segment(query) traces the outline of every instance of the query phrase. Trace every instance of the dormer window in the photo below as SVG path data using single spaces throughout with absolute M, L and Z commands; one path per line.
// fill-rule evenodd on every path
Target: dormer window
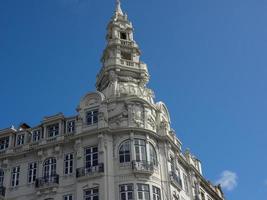
M 17 144 L 16 142 L 17 146 L 22 145 L 24 144 L 24 140 L 25 136 L 24 134 L 21 134 L 17 136 Z
M 40 140 L 41 138 L 41 130 L 40 129 L 38 130 L 34 130 L 32 133 L 32 142 L 36 142 Z
M 9 144 L 9 136 L 5 137 L 0 138 L 0 150 L 4 150 L 8 148 Z
M 123 52 L 121 52 L 121 58 L 127 60 L 132 60 L 132 56 L 131 53 Z
M 127 33 L 125 32 L 120 32 L 120 39 L 125 40 L 127 40 Z
M 75 130 L 75 122 L 73 119 L 72 121 L 68 121 L 67 124 L 67 133 L 73 133 Z
M 86 119 L 87 125 L 92 125 L 97 123 L 98 121 L 98 110 L 91 110 L 93 111 L 88 111 L 86 115 Z
M 47 126 L 47 133 L 48 137 L 54 137 L 59 135 L 59 124 L 57 124 L 59 123 Z

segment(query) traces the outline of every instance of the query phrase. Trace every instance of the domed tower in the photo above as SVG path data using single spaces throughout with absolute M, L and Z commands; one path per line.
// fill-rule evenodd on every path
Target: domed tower
M 134 39 L 133 26 L 126 14 L 122 11 L 120 1 L 117 0 L 115 12 L 107 26 L 106 45 L 101 59 L 102 67 L 97 76 L 96 85 L 97 92 L 89 93 L 82 99 L 77 109 L 78 113 L 76 125 L 80 138 L 76 140 L 77 160 L 77 175 L 79 182 L 77 182 L 77 189 L 84 187 L 85 182 L 91 187 L 96 183 L 100 192 L 99 197 L 104 200 L 151 200 L 168 200 L 177 199 L 189 200 L 202 198 L 201 193 L 203 186 L 201 165 L 199 160 L 188 152 L 185 157 L 181 151 L 181 143 L 170 125 L 170 118 L 168 110 L 163 102 L 154 103 L 154 92 L 146 86 L 150 78 L 146 64 L 140 60 L 141 52 L 138 45 Z M 88 170 L 102 172 L 92 179 L 81 179 Z M 96 146 L 89 149 L 83 159 L 85 145 Z M 84 167 L 84 162 L 89 164 Z
M 202 172 L 201 162 L 187 150 L 183 155 L 181 151 L 181 143 L 176 136 L 175 132 L 171 129 L 169 113 L 165 104 L 161 102 L 155 103 L 153 91 L 147 87 L 149 76 L 146 64 L 140 61 L 141 52 L 134 39 L 132 23 L 128 19 L 127 15 L 121 9 L 120 1 L 117 0 L 116 10 L 107 27 L 107 44 L 101 59 L 102 67 L 97 77 L 96 84 L 96 92 L 90 92 L 83 97 L 78 106 L 76 115 L 66 117 L 61 113 L 45 117 L 40 124 L 32 127 L 23 122 L 17 129 L 13 127 L 0 130 L 0 199 L 25 200 L 151 200 L 224 200 L 223 194 L 220 186 L 214 186 L 203 177 Z

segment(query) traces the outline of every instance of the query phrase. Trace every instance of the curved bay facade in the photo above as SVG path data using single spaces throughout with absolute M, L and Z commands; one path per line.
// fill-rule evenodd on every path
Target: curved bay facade
M 107 27 L 107 44 L 101 60 L 102 66 L 96 81 L 96 92 L 87 93 L 81 100 L 77 108 L 77 115 L 70 117 L 66 117 L 61 113 L 44 118 L 41 124 L 32 128 L 25 123 L 16 128 L 12 127 L 0 130 L 0 199 L 13 200 L 162 200 L 224 200 L 220 186 L 214 186 L 202 176 L 201 162 L 188 151 L 182 152 L 181 144 L 170 124 L 170 116 L 166 105 L 162 102 L 154 102 L 154 92 L 146 86 L 150 78 L 146 64 L 140 61 L 141 52 L 133 37 L 133 26 L 121 9 L 120 2 L 117 2 L 116 9 Z

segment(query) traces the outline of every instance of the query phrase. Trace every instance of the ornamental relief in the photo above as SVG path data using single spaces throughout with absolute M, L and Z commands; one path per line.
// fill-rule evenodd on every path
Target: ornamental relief
M 143 87 L 141 87 L 135 84 L 123 83 L 119 83 L 118 85 L 117 92 L 118 96 L 124 96 L 128 95 L 137 96 L 146 100 L 150 102 L 152 102 L 154 97 L 153 91 L 150 89 Z
M 109 111 L 109 125 L 111 128 L 122 127 L 127 127 L 128 123 L 128 111 L 124 104 L 120 103 L 122 104 L 112 104 L 109 108 L 108 113 Z
M 131 111 L 131 116 L 133 117 L 131 117 L 133 124 L 134 124 L 139 128 L 144 126 L 144 109 L 139 105 L 134 105 L 130 107 Z

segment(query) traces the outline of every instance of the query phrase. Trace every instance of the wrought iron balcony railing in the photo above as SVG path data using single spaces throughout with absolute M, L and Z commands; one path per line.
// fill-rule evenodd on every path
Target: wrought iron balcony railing
M 88 168 L 88 167 L 77 168 L 76 171 L 76 176 L 77 178 L 85 176 L 88 176 L 100 173 L 103 173 L 104 171 L 104 163 L 100 163 L 96 166 L 93 166 Z
M 36 188 L 44 187 L 48 187 L 53 186 L 59 184 L 59 176 L 58 174 L 54 174 L 56 175 L 47 176 L 36 179 L 36 180 L 35 184 Z
M 170 178 L 171 182 L 177 186 L 181 191 L 182 189 L 182 181 L 180 177 L 174 172 L 172 171 L 170 174 Z
M 132 160 L 132 168 L 134 172 L 148 173 L 152 174 L 154 172 L 155 166 L 153 162 L 145 161 L 138 161 L 134 160 L 133 162 Z
M 0 186 L 0 196 L 5 197 L 6 188 L 4 186 Z

